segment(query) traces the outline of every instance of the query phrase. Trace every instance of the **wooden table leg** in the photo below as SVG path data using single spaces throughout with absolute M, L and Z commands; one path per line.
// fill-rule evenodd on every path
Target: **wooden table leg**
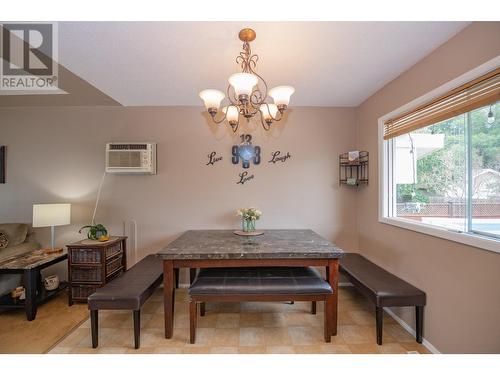
M 37 311 L 37 269 L 26 269 L 24 272 L 25 296 L 25 308 L 27 320 L 31 321 L 35 319 Z
M 174 301 L 174 275 L 173 260 L 164 260 L 163 264 L 164 268 L 164 274 L 163 272 L 164 279 L 163 283 L 164 291 L 164 308 L 165 330 L 165 338 L 171 338 L 173 335 L 173 323 Z
M 328 281 L 333 290 L 333 294 L 332 298 L 329 298 L 326 303 L 329 304 L 329 308 L 327 309 L 331 315 L 331 335 L 334 336 L 337 334 L 337 320 L 338 298 L 338 281 L 339 277 L 338 264 L 338 259 L 331 259 L 327 268 L 327 273 Z

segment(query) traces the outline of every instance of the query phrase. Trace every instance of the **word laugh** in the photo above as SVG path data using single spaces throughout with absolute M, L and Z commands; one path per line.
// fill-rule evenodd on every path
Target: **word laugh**
M 279 156 L 281 155 L 281 153 L 280 151 L 276 151 L 272 153 L 271 154 L 272 158 L 267 162 L 275 164 L 277 162 L 284 162 L 291 158 L 291 156 L 289 152 L 286 153 L 286 155 Z

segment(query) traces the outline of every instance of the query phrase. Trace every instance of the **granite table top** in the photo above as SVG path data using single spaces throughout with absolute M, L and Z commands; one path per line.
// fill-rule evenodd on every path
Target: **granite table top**
M 63 249 L 63 251 L 55 253 L 48 254 L 38 251 L 34 251 L 25 253 L 15 256 L 0 260 L 0 270 L 18 270 L 33 269 L 44 265 L 58 259 L 63 260 L 67 257 L 67 251 Z
M 313 231 L 306 229 L 299 230 L 265 230 L 263 235 L 246 237 L 234 234 L 232 230 L 189 230 L 158 252 L 158 256 L 165 260 L 190 260 L 225 259 L 295 259 L 342 258 L 343 250 L 337 247 Z

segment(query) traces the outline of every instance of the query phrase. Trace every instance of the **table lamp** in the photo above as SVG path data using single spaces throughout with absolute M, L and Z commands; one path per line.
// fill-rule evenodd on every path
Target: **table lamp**
M 67 225 L 70 224 L 71 208 L 71 204 L 33 204 L 33 227 L 51 227 L 51 248 L 50 252 L 56 252 L 62 250 L 62 248 L 55 248 L 55 226 Z

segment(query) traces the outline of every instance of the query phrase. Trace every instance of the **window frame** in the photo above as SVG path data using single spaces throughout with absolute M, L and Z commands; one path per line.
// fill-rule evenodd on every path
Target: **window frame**
M 418 223 L 408 219 L 390 216 L 393 211 L 396 198 L 393 193 L 393 169 L 392 167 L 393 155 L 392 139 L 386 141 L 383 139 L 384 131 L 384 124 L 387 120 L 425 103 L 434 98 L 481 75 L 486 73 L 496 67 L 500 64 L 500 56 L 499 56 L 451 81 L 383 116 L 378 119 L 378 160 L 379 194 L 379 204 L 378 221 L 382 223 L 406 229 L 475 247 L 482 249 L 500 253 L 500 239 L 479 234 L 481 233 L 461 232 L 422 223 Z

